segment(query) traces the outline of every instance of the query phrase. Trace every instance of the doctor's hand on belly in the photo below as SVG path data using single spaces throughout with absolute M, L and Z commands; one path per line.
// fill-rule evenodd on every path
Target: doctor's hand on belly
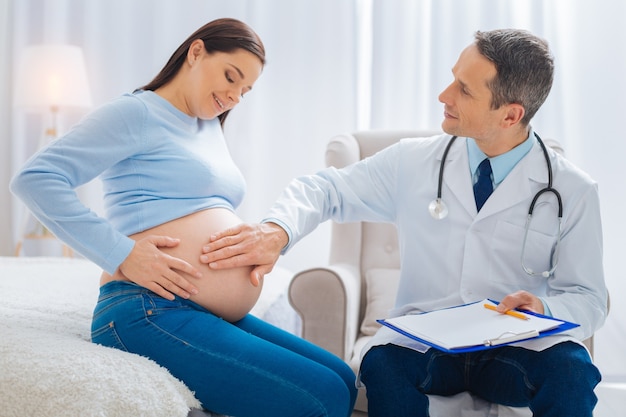
M 230 268 L 251 267 L 250 278 L 252 285 L 258 285 L 263 276 L 271 272 L 279 257 L 283 248 L 288 244 L 289 238 L 284 229 L 275 223 L 268 222 L 259 224 L 239 224 L 212 234 L 209 242 L 202 247 L 202 255 L 199 260 L 213 270 L 222 270 Z

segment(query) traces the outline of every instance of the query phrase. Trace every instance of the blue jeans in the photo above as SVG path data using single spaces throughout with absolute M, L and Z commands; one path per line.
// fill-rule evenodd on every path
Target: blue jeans
M 92 342 L 145 356 L 168 369 L 173 376 L 181 380 L 193 391 L 203 407 L 214 412 L 234 416 L 252 416 L 345 417 L 350 416 L 356 397 L 355 376 L 352 370 L 338 357 L 300 338 L 249 315 L 235 323 L 230 323 L 214 315 L 193 302 L 179 298 L 169 301 L 144 288 L 128 282 L 115 281 L 102 286 L 92 322 Z
M 361 367 L 361 378 L 367 389 L 369 417 L 394 416 L 429 417 L 429 402 L 426 394 L 451 395 L 466 391 L 470 392 L 490 402 L 517 407 L 529 407 L 535 417 L 590 417 L 597 401 L 594 390 L 601 377 L 584 347 L 572 342 L 564 342 L 540 352 L 508 346 L 477 352 L 461 354 L 449 354 L 432 348 L 424 353 L 393 345 L 376 346 L 369 351 L 363 359 Z

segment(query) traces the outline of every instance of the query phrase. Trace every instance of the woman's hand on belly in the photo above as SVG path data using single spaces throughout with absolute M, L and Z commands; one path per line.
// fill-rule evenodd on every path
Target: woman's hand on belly
M 174 294 L 186 299 L 198 293 L 197 287 L 184 277 L 181 272 L 191 277 L 202 278 L 202 273 L 196 268 L 184 260 L 170 255 L 161 249 L 174 248 L 179 245 L 180 239 L 164 236 L 150 235 L 137 240 L 132 251 L 120 266 L 119 271 L 126 279 L 146 288 L 167 299 L 174 300 Z
M 112 277 L 104 275 L 102 283 L 112 280 L 130 280 L 166 298 L 173 299 L 173 294 L 190 299 L 218 316 L 232 322 L 243 318 L 254 306 L 262 290 L 262 280 L 256 285 L 251 284 L 250 275 L 253 267 L 233 267 L 214 271 L 207 265 L 200 262 L 201 249 L 209 236 L 218 231 L 242 222 L 231 210 L 220 208 L 213 208 L 191 214 L 165 223 L 148 230 L 129 236 L 137 242 L 131 254 Z

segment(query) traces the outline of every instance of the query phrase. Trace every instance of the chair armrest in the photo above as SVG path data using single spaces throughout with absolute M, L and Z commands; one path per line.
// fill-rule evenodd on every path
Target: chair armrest
M 289 301 L 291 305 L 302 318 L 302 337 L 311 342 L 335 354 L 347 362 L 350 358 L 360 324 L 359 319 L 361 280 L 357 270 L 346 265 L 333 265 L 333 266 L 313 268 L 297 273 L 293 278 L 289 287 Z

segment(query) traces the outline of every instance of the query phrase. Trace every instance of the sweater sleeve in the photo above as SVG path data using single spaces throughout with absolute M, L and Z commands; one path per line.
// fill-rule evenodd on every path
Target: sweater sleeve
M 75 189 L 95 178 L 108 168 L 138 151 L 145 139 L 141 137 L 142 127 L 147 114 L 145 105 L 131 96 L 124 96 L 94 111 L 62 137 L 54 141 L 31 157 L 13 178 L 10 184 L 11 191 L 22 200 L 40 222 L 61 240 L 109 273 L 113 273 L 129 254 L 134 246 L 134 241 L 113 228 L 109 222 L 85 206 L 77 196 Z

